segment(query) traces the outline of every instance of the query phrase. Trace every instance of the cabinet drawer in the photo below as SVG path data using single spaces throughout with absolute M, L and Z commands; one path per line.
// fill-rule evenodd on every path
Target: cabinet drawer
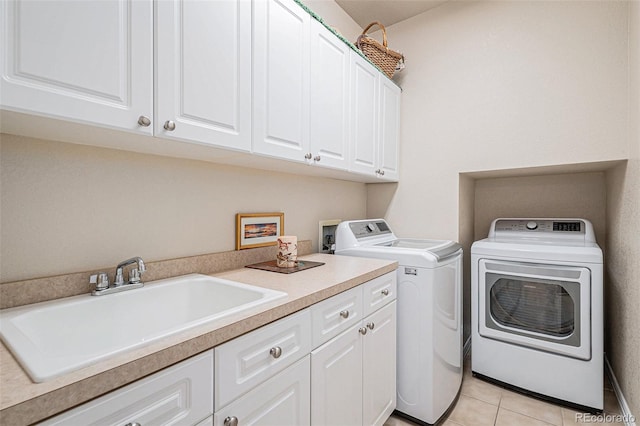
M 211 350 L 176 365 L 89 402 L 46 421 L 41 425 L 87 425 L 91 424 L 120 426 L 131 423 L 145 425 L 194 425 L 213 414 L 213 351 Z
M 362 286 L 358 286 L 311 306 L 313 338 L 313 347 L 316 348 L 342 332 L 362 319 Z
M 227 418 L 231 419 L 236 418 L 238 425 L 280 425 L 303 426 L 310 424 L 310 356 L 308 355 L 301 360 L 276 375 L 214 414 L 214 426 L 224 426 Z
M 308 309 L 284 318 L 276 322 L 244 335 L 215 348 L 215 411 L 219 410 L 237 397 L 253 388 L 308 354 L 311 349 L 311 320 L 310 313 Z
M 394 271 L 369 281 L 363 285 L 363 303 L 364 315 L 365 317 L 369 315 L 397 298 L 397 272 Z

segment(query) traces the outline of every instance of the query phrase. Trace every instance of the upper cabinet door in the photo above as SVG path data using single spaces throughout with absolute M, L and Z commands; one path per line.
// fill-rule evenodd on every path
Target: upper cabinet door
M 311 60 L 310 107 L 310 151 L 313 156 L 313 161 L 319 165 L 347 170 L 348 168 L 349 125 L 350 50 L 349 46 L 339 39 L 316 20 L 311 19 L 311 38 L 310 42 Z
M 253 147 L 254 152 L 277 157 L 300 161 L 304 161 L 309 148 L 309 27 L 310 17 L 308 13 L 292 0 L 255 0 L 254 7 L 253 61 L 254 83 L 254 124 Z
M 153 21 L 152 0 L 64 1 L 7 0 L 0 2 L 0 19 L 3 37 L 0 64 L 2 75 L 0 82 L 0 103 L 6 109 L 114 128 L 152 134 L 151 120 L 153 109 Z
M 378 135 L 378 99 L 379 71 L 372 65 L 356 53 L 352 51 L 351 88 L 351 139 L 350 170 L 374 175 L 376 163 L 376 147 Z
M 377 163 L 380 177 L 386 180 L 398 180 L 399 176 L 398 170 L 399 156 L 398 150 L 399 144 L 400 106 L 401 89 L 392 82 L 386 78 L 380 76 L 380 114 L 379 118 L 380 122 L 379 128 L 378 153 Z
M 156 105 L 155 135 L 249 151 L 251 142 L 251 0 L 223 0 L 209 1 L 175 0 L 171 1 L 157 1 L 156 6 Z

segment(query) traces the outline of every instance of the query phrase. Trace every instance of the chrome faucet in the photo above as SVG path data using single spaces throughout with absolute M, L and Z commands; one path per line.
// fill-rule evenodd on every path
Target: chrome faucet
M 93 290 L 91 294 L 95 296 L 103 295 L 143 287 L 143 282 L 141 282 L 141 276 L 146 270 L 144 262 L 141 257 L 135 257 L 119 263 L 116 268 L 116 271 L 114 281 L 112 285 L 109 284 L 109 278 L 107 273 L 102 272 L 90 276 L 90 284 L 95 284 L 95 290 Z M 129 271 L 128 282 L 125 284 L 123 277 L 123 268 L 134 263 L 137 263 L 137 268 L 133 268 Z
M 116 268 L 116 272 L 114 282 L 114 286 L 119 286 L 124 285 L 123 274 L 123 269 L 124 267 L 137 262 L 138 267 L 130 269 L 128 284 L 136 284 L 140 283 L 140 277 L 146 270 L 144 262 L 140 257 L 134 257 L 119 263 Z

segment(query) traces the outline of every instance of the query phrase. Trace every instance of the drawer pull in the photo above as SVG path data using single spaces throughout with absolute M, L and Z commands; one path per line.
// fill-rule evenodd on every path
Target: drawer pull
M 387 289 L 383 289 L 381 292 L 383 296 L 385 296 L 389 295 L 389 290 Z
M 367 323 L 366 326 L 368 328 L 371 330 L 373 330 L 375 326 L 375 323 L 371 322 L 369 323 Z
M 347 319 L 349 316 L 349 312 L 348 310 L 344 310 L 340 312 L 340 316 L 345 319 Z
M 226 417 L 223 422 L 224 426 L 236 426 L 238 425 L 238 421 L 237 417 L 233 416 L 229 416 L 231 417 Z
M 281 347 L 277 346 L 276 347 L 272 347 L 270 350 L 270 355 L 272 355 L 276 359 L 280 357 L 282 353 L 282 351 Z
M 367 333 L 367 329 L 366 327 L 362 327 L 359 329 L 359 333 L 363 335 L 366 335 Z

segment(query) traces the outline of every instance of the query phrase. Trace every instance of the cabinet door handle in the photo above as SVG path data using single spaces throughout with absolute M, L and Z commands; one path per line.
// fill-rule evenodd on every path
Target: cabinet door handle
M 308 160 L 310 160 L 312 157 L 312 153 L 308 153 L 306 154 L 305 154 L 304 158 Z
M 375 327 L 375 323 L 371 322 L 369 323 L 367 323 L 366 326 L 368 328 L 371 330 L 373 330 Z
M 282 353 L 282 351 L 281 347 L 277 346 L 276 347 L 272 347 L 270 350 L 270 355 L 272 355 L 276 359 L 280 357 Z
M 389 295 L 389 290 L 387 289 L 383 289 L 381 292 L 382 295 L 385 296 Z
M 318 155 L 314 157 L 314 162 L 320 162 L 321 158 L 320 155 Z
M 347 319 L 349 316 L 349 312 L 348 310 L 344 310 L 339 313 L 342 318 Z
M 163 126 L 165 130 L 171 131 L 175 130 L 176 126 L 175 122 L 170 120 L 165 122 L 164 126 Z
M 138 124 L 143 127 L 147 127 L 151 124 L 151 120 L 148 117 L 141 115 L 138 120 Z
M 238 421 L 237 417 L 233 416 L 230 416 L 225 418 L 223 423 L 224 425 L 225 426 L 236 426 L 238 425 Z
M 365 335 L 367 334 L 367 328 L 365 327 L 360 327 L 362 328 L 358 328 L 360 329 L 358 330 L 360 334 Z

